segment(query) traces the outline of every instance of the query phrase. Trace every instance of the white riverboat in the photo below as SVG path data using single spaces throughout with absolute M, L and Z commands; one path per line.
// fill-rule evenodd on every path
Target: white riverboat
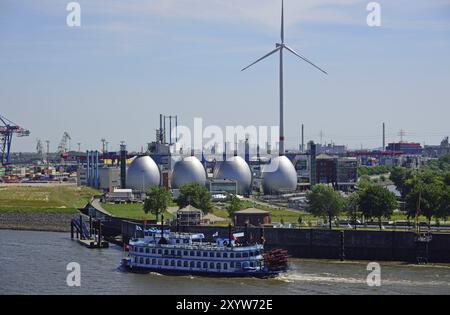
M 264 244 L 240 244 L 234 240 L 236 234 L 231 235 L 227 238 L 216 238 L 214 243 L 205 241 L 205 234 L 181 233 L 164 230 L 151 229 L 143 231 L 143 237 L 130 240 L 128 246 L 128 257 L 123 259 L 122 267 L 131 272 L 156 272 L 164 274 L 191 274 L 224 277 L 273 277 L 288 269 L 286 251 L 276 250 L 269 253 L 264 253 Z

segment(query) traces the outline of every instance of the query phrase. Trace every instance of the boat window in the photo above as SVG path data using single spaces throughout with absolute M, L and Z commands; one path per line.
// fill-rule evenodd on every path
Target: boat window
M 234 253 L 230 253 L 230 258 L 234 258 Z
M 215 266 L 214 263 L 210 263 L 210 269 L 214 269 Z
M 188 261 L 184 261 L 184 267 L 188 267 Z
M 237 262 L 239 263 L 236 263 L 236 268 L 239 269 L 241 268 L 241 263 Z
M 217 252 L 216 255 L 217 258 L 221 258 L 221 253 L 219 252 Z
M 244 258 L 250 257 L 249 256 L 248 252 L 244 252 L 243 255 Z
M 176 244 L 179 244 L 180 242 L 180 240 L 178 239 L 176 239 Z
M 156 252 L 155 248 L 154 250 L 153 248 L 151 252 L 153 253 L 151 254 L 153 254 L 157 253 Z
M 228 258 L 228 254 L 227 253 L 223 253 L 223 258 Z
M 208 252 L 204 251 L 203 253 L 203 257 L 207 257 L 208 256 Z
M 163 265 L 162 260 L 158 260 L 158 265 L 162 265 L 162 263 Z
M 162 250 L 160 249 L 158 249 L 158 254 L 161 255 L 162 254 Z
M 235 263 L 233 262 L 230 263 L 230 268 L 234 268 Z
M 203 268 L 206 269 L 208 268 L 208 263 L 206 262 L 203 263 Z
M 168 255 L 168 250 L 164 250 L 164 255 Z
M 169 261 L 167 260 L 165 260 L 164 263 L 165 266 L 168 266 L 169 265 Z
M 152 265 L 156 265 L 156 259 L 152 259 Z
M 187 244 L 189 243 L 189 240 L 188 239 L 184 239 L 184 243 Z
M 143 253 L 144 249 L 141 247 L 140 249 L 139 247 L 139 252 L 142 253 Z
M 147 247 L 145 251 L 148 255 L 150 253 L 150 249 L 148 248 Z
M 172 260 L 171 262 L 171 266 L 174 267 L 175 265 L 175 260 Z
M 197 268 L 201 268 L 201 262 L 197 262 Z
M 193 261 L 190 262 L 190 267 L 193 268 L 195 267 L 195 262 Z
M 217 263 L 216 267 L 219 271 L 221 268 L 221 264 L 219 263 Z
M 200 257 L 201 257 L 201 252 L 199 251 L 197 251 L 197 256 Z
M 241 258 L 241 253 L 236 253 L 236 258 Z
M 193 256 L 191 257 L 195 256 L 195 252 L 194 251 L 190 251 L 190 256 Z
M 183 254 L 184 256 L 188 256 L 188 251 L 184 251 Z
M 210 252 L 210 257 L 214 257 L 214 252 Z
M 177 256 L 181 256 L 181 251 L 179 249 L 177 252 Z
M 226 270 L 228 270 L 228 264 L 224 263 L 223 265 L 223 269 Z
M 177 266 L 180 267 L 182 266 L 182 261 L 178 260 L 177 262 Z
M 146 264 L 149 265 L 150 264 L 150 260 L 148 257 L 146 260 Z
M 175 251 L 173 250 L 171 250 L 171 255 L 175 255 Z
M 134 260 L 135 260 L 135 263 L 138 263 L 138 258 L 136 256 Z
M 143 264 L 144 263 L 144 259 L 142 258 L 140 258 L 140 264 Z

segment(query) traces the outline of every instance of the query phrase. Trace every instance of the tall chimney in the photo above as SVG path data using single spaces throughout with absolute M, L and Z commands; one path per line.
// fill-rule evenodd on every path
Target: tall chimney
M 126 169 L 127 153 L 126 146 L 123 142 L 120 147 L 120 173 L 121 187 L 122 189 L 126 189 Z
M 385 123 L 383 123 L 383 147 L 382 151 L 385 151 L 386 149 L 386 138 L 385 127 Z
M 163 116 L 164 115 L 160 114 L 160 128 L 159 130 L 160 132 L 158 141 L 161 143 L 163 143 Z
M 305 148 L 304 145 L 304 124 L 302 124 L 301 137 L 301 150 L 303 153 Z

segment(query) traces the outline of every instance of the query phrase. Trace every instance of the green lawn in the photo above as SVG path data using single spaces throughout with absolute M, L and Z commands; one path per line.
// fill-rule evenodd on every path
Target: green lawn
M 114 216 L 122 218 L 125 218 L 137 220 L 154 220 L 157 218 L 152 214 L 145 214 L 143 208 L 143 204 L 110 204 L 106 203 L 101 205 L 103 208 Z M 164 215 L 165 220 L 168 219 L 172 219 L 173 215 L 168 212 L 165 212 Z M 158 219 L 160 220 L 160 216 Z
M 63 185 L 59 186 L 40 186 L 36 185 L 30 186 L 21 185 L 17 186 L 11 185 L 0 186 L 0 212 L 17 212 L 40 213 L 77 213 L 78 209 L 83 207 L 89 202 L 90 198 L 99 192 L 90 188 Z

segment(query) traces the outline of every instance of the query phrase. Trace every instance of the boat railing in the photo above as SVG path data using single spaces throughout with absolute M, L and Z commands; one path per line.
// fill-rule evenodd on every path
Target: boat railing
M 264 246 L 259 244 L 251 246 L 241 246 L 243 247 L 235 246 L 228 247 L 224 246 L 218 246 L 214 244 L 207 245 L 203 244 L 196 245 L 176 244 L 177 245 L 171 244 L 162 244 L 152 243 L 138 242 L 134 245 L 145 245 L 149 247 L 156 248 L 170 249 L 183 250 L 203 250 L 226 251 L 233 251 L 237 252 L 244 251 L 260 250 Z

